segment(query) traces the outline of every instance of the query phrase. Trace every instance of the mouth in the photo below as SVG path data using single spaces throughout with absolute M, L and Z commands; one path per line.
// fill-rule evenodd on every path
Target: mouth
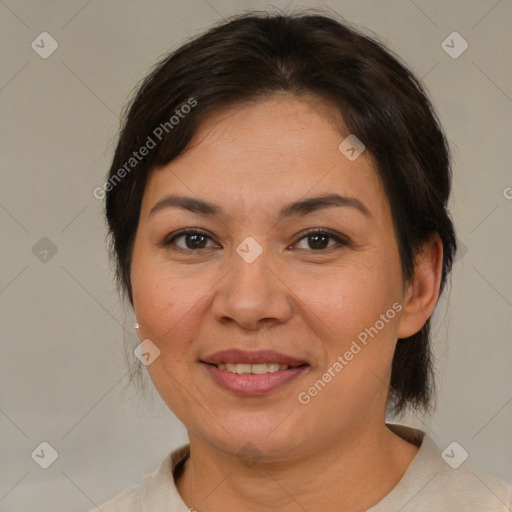
M 229 349 L 216 352 L 206 356 L 200 361 L 209 364 L 216 365 L 225 365 L 227 370 L 229 365 L 244 366 L 242 365 L 256 366 L 256 371 L 264 369 L 260 365 L 267 365 L 267 370 L 270 366 L 270 372 L 279 370 L 282 366 L 297 367 L 307 363 L 307 361 L 290 355 L 270 350 L 265 350 L 251 351 L 236 349 Z M 250 373 L 245 366 L 243 373 Z
M 199 361 L 216 384 L 222 388 L 238 395 L 245 395 L 256 396 L 269 393 L 292 381 L 310 368 L 310 364 L 295 357 L 273 351 L 262 351 L 252 352 L 237 350 L 228 350 L 215 353 Z
M 240 363 L 222 363 L 216 364 L 206 363 L 216 367 L 220 370 L 242 375 L 246 374 L 259 375 L 297 368 L 308 365 L 306 363 L 296 366 L 291 366 L 286 364 L 274 363 L 258 363 L 254 364 Z

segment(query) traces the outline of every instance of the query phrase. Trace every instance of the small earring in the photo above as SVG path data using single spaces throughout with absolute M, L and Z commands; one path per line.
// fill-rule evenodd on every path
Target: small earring
M 134 326 L 135 329 L 139 329 L 139 324 L 137 323 L 135 323 Z

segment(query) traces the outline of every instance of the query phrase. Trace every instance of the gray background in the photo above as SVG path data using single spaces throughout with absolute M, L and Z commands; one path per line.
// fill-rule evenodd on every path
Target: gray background
M 21 512 L 87 511 L 152 471 L 166 452 L 186 441 L 185 431 L 151 389 L 140 395 L 128 384 L 128 369 L 122 339 L 135 346 L 132 314 L 118 299 L 107 258 L 101 202 L 93 197 L 93 189 L 102 184 L 114 148 L 121 110 L 134 87 L 161 55 L 222 18 L 247 9 L 322 4 L 219 0 L 161 1 L 75 0 L 47 2 L 0 0 L 1 75 L 0 79 L 1 159 L 0 220 L 1 224 L 0 289 L 2 352 L 0 359 L 0 511 Z M 512 204 L 511 142 L 512 96 L 512 0 L 338 1 L 323 3 L 363 30 L 374 32 L 408 63 L 428 88 L 453 147 L 455 176 L 452 212 L 463 251 L 453 271 L 451 298 L 442 298 L 434 329 L 440 391 L 437 412 L 430 418 L 406 419 L 427 430 L 442 449 L 455 440 L 470 454 L 467 463 L 512 483 L 512 426 L 511 341 L 512 319 L 511 226 Z M 440 43 L 455 30 L 469 43 L 469 48 L 456 60 L 445 52 Z M 30 455 L 44 441 L 58 451 L 58 458 L 47 470 L 40 467 Z M 58 42 L 58 49 L 44 60 L 30 45 L 45 30 Z

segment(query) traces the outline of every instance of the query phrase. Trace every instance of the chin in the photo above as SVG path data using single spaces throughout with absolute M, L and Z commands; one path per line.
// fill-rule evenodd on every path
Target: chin
M 226 430 L 221 427 L 216 428 L 214 432 L 211 431 L 211 421 L 208 425 L 210 432 L 203 432 L 201 436 L 214 448 L 225 453 L 241 457 L 260 457 L 264 456 L 273 457 L 286 454 L 307 442 L 308 436 L 298 430 L 296 426 L 286 421 L 287 415 L 282 415 L 278 418 L 274 415 L 262 416 L 261 411 L 249 418 L 242 413 L 237 417 L 233 415 L 222 425 Z

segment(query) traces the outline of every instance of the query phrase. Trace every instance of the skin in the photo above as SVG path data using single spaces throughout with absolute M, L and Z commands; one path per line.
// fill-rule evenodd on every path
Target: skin
M 351 163 L 337 148 L 348 134 L 339 118 L 319 98 L 279 95 L 221 110 L 204 119 L 184 155 L 151 174 L 144 193 L 134 247 L 131 274 L 133 305 L 141 340 L 149 338 L 162 353 L 147 369 L 155 386 L 170 409 L 186 425 L 192 453 L 176 483 L 185 504 L 202 512 L 224 510 L 349 511 L 366 510 L 380 501 L 397 484 L 419 449 L 391 432 L 384 423 L 392 358 L 397 338 L 407 337 L 418 331 L 436 307 L 441 274 L 442 246 L 438 236 L 434 236 L 417 257 L 415 278 L 404 284 L 389 203 L 367 151 Z M 295 380 L 264 396 L 250 397 L 236 395 L 217 386 L 198 361 L 215 351 L 235 347 L 247 350 L 272 349 L 306 360 L 311 367 Z M 396 302 L 403 308 L 306 406 L 298 402 L 298 393 L 308 390 L 349 347 L 358 334 L 375 323 Z M 368 216 L 351 207 L 331 207 L 277 221 L 277 213 L 284 204 L 333 191 L 359 200 L 370 211 Z M 152 206 L 169 193 L 198 198 L 218 204 L 225 213 L 206 217 L 173 206 L 149 215 Z M 309 228 L 325 228 L 349 240 L 348 246 L 328 237 L 323 248 L 302 233 Z M 250 235 L 263 248 L 260 257 L 248 264 L 235 250 Z M 198 228 L 208 235 L 197 242 L 181 235 L 165 247 L 160 243 L 183 228 Z M 236 454 L 240 452 L 259 457 L 250 467 Z

